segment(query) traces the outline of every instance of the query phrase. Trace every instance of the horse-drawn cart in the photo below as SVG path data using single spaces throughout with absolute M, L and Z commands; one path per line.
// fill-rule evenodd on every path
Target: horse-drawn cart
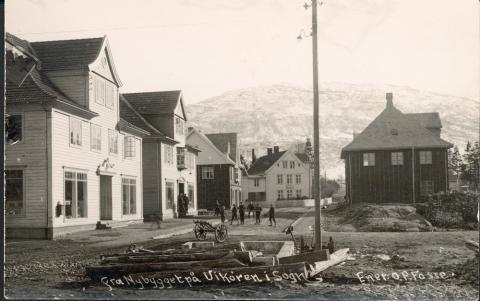
M 205 221 L 196 220 L 195 222 L 194 220 L 194 229 L 193 229 L 195 236 L 198 240 L 205 240 L 207 235 L 207 233 L 214 233 L 216 242 L 224 242 L 228 237 L 228 230 L 226 225 L 222 223 L 219 224 L 214 226 L 210 223 Z

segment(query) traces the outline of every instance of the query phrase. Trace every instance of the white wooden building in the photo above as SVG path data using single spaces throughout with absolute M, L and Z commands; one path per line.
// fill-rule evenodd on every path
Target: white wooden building
M 122 84 L 116 72 L 111 50 L 106 37 L 74 40 L 51 41 L 30 43 L 7 33 L 6 37 L 7 61 L 6 106 L 7 122 L 15 132 L 6 143 L 6 197 L 5 201 L 6 215 L 5 221 L 7 237 L 52 238 L 64 233 L 84 229 L 93 229 L 97 221 L 117 223 L 142 220 L 142 137 L 150 135 L 148 131 L 133 124 L 121 116 L 132 116 L 136 114 L 124 103 L 119 102 L 119 89 Z
M 248 197 L 248 201 L 252 201 L 259 204 L 263 207 L 271 204 L 275 204 L 277 200 L 283 200 L 306 199 L 312 197 L 312 185 L 313 171 L 307 155 L 304 153 L 297 153 L 292 149 L 285 151 L 280 151 L 276 145 L 274 148 L 268 148 L 265 156 L 255 159 L 247 172 L 242 178 L 242 191 L 244 195 Z

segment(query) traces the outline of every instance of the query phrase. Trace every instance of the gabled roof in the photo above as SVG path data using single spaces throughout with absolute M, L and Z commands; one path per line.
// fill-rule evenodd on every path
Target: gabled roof
M 344 152 L 351 151 L 386 149 L 403 149 L 415 147 L 416 148 L 449 148 L 454 145 L 436 136 L 422 125 L 422 122 L 418 121 L 417 118 L 424 118 L 421 116 L 407 116 L 393 106 L 393 102 L 388 102 L 385 110 L 360 133 L 355 137 L 353 141 L 342 149 L 341 157 L 344 158 Z M 428 115 L 429 117 L 434 115 Z
M 135 93 L 124 93 L 123 95 L 132 105 L 140 114 L 148 115 L 153 114 L 173 114 L 180 100 L 182 110 L 186 121 L 186 116 L 185 111 L 183 107 L 183 102 L 181 101 L 182 95 L 181 90 L 176 90 L 174 91 L 143 92 Z
M 404 115 L 420 123 L 424 128 L 431 129 L 438 129 L 442 128 L 442 125 L 440 117 L 438 112 L 432 112 L 428 113 L 407 113 Z
M 229 154 L 230 159 L 238 163 L 237 160 L 237 154 L 238 150 L 237 147 L 237 133 L 217 133 L 213 134 L 205 134 L 206 137 L 224 154 L 229 153 L 228 156 Z
M 159 135 L 164 136 L 164 134 L 156 128 L 147 121 L 137 112 L 133 108 L 129 102 L 124 98 L 122 94 L 120 94 L 119 97 L 120 119 L 121 118 L 135 126 L 143 130 L 155 135 Z
M 104 37 L 98 37 L 96 38 L 66 40 L 50 41 L 34 42 L 30 43 L 42 62 L 42 69 L 46 71 L 81 69 L 86 67 L 90 64 L 95 61 L 99 54 L 104 41 Z
M 237 163 L 219 149 L 216 146 L 207 136 L 200 131 L 194 128 L 191 128 L 188 133 L 186 138 L 188 142 L 188 138 L 194 134 L 196 134 L 215 152 L 223 158 L 224 158 L 226 163 L 229 164 L 236 165 Z
M 271 153 L 273 154 L 263 156 L 257 159 L 251 166 L 247 171 L 249 175 L 257 175 L 262 174 L 266 171 L 280 159 L 286 152 L 287 151 L 280 151 L 275 153 Z

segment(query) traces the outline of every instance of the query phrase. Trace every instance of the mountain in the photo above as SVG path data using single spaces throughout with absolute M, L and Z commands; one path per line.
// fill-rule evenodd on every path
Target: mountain
M 443 124 L 442 137 L 463 149 L 467 140 L 478 140 L 479 130 L 479 107 L 477 102 L 467 98 L 443 95 L 437 93 L 422 91 L 407 87 L 388 85 L 363 85 L 339 83 L 320 83 L 320 136 L 321 168 L 326 170 L 329 175 L 336 176 L 343 175 L 344 166 L 340 156 L 341 148 L 351 141 L 354 131 L 359 133 L 386 107 L 385 92 L 392 92 L 394 96 L 394 105 L 404 113 L 439 112 Z M 311 90 L 285 85 L 268 86 L 247 88 L 227 92 L 186 107 L 190 125 L 198 128 L 205 133 L 232 132 L 239 133 L 240 149 L 246 158 L 250 158 L 251 149 L 255 148 L 257 157 L 266 153 L 266 148 L 278 144 L 282 150 L 304 141 L 313 134 L 312 105 L 313 94 Z

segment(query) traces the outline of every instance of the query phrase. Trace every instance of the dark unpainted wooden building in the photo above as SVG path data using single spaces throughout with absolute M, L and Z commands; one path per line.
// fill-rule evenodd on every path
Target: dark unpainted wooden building
M 448 163 L 447 150 L 454 145 L 440 138 L 442 125 L 438 112 L 405 114 L 393 106 L 393 93 L 386 93 L 387 105 L 383 112 L 360 133 L 354 137 L 353 141 L 342 149 L 341 158 L 345 160 L 346 190 L 346 196 L 350 202 L 355 203 L 363 202 L 384 203 L 412 203 L 421 201 L 430 194 L 448 190 Z

